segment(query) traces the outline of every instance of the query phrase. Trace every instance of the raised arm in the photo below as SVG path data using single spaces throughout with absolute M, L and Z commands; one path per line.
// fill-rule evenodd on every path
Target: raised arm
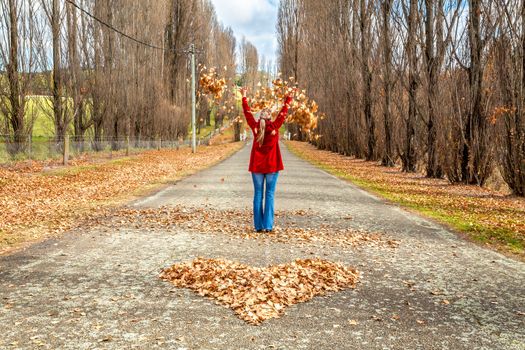
M 274 123 L 277 130 L 278 129 L 281 127 L 285 120 L 287 115 L 289 106 L 292 100 L 292 98 L 291 96 L 287 96 L 285 100 L 285 102 L 279 114 Z
M 250 128 L 254 129 L 256 126 L 256 122 L 251 111 L 247 101 L 247 98 L 245 97 L 242 98 L 243 111 L 248 124 L 250 127 Z
M 248 124 L 252 130 L 256 127 L 256 122 L 254 118 L 250 108 L 247 101 L 246 92 L 246 88 L 242 87 L 244 88 L 241 88 L 242 97 L 242 101 L 243 111 Z

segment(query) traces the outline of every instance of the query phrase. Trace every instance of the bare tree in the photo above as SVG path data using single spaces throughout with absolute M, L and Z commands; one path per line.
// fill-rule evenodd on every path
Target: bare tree
M 361 52 L 361 68 L 363 84 L 362 94 L 363 104 L 363 112 L 366 123 L 367 146 L 366 153 L 366 160 L 374 160 L 376 156 L 375 153 L 376 142 L 375 129 L 375 122 L 374 117 L 372 114 L 372 71 L 370 66 L 371 44 L 371 21 L 373 1 L 371 0 L 360 0 L 360 26 L 361 44 L 360 48 Z
M 69 68 L 68 73 L 68 89 L 70 92 L 72 100 L 72 107 L 74 134 L 75 140 L 80 142 L 78 143 L 82 148 L 85 133 L 90 125 L 85 104 L 84 97 L 85 89 L 80 57 L 81 53 L 79 43 L 78 25 L 79 27 L 77 10 L 71 3 L 66 3 L 67 19 L 67 35 Z
M 383 56 L 383 72 L 384 105 L 383 109 L 384 137 L 385 150 L 382 159 L 382 165 L 391 167 L 395 165 L 395 158 L 393 152 L 393 145 L 392 134 L 393 128 L 391 108 L 392 90 L 393 85 L 392 68 L 392 41 L 390 25 L 393 0 L 386 0 L 381 3 L 382 17 Z
M 505 2 L 498 3 L 498 13 L 504 19 L 498 28 L 499 36 L 495 41 L 491 59 L 489 63 L 489 76 L 497 85 L 499 91 L 496 95 L 491 121 L 497 128 L 499 151 L 499 157 L 502 167 L 502 175 L 514 193 L 521 196 L 525 196 L 525 121 L 524 117 L 525 97 L 525 2 L 517 0 L 513 0 Z
M 336 0 L 326 3 L 310 0 L 299 1 L 281 0 L 278 19 L 279 65 L 283 73 L 302 77 L 300 83 L 319 104 L 321 111 L 326 114 L 316 131 L 321 137 L 312 142 L 320 148 L 373 160 L 380 157 L 382 165 L 391 166 L 400 161 L 403 171 L 423 170 L 428 177 L 446 177 L 449 181 L 483 185 L 496 167 L 516 194 L 523 193 L 523 152 L 525 134 L 523 114 L 525 75 L 523 28 L 525 12 L 522 0 L 465 0 L 457 1 L 435 0 Z M 297 32 L 301 40 L 292 40 Z
M 280 2 L 278 10 L 277 28 L 277 37 L 279 44 L 279 54 L 280 60 L 279 64 L 280 72 L 286 77 L 294 77 L 295 81 L 300 81 L 302 76 L 299 70 L 299 57 L 301 49 L 301 27 L 304 21 L 303 15 L 304 13 L 304 6 L 309 6 L 305 2 L 294 0 Z M 299 126 L 292 123 L 287 126 L 289 132 L 293 135 L 294 139 L 303 140 L 303 135 Z
M 407 22 L 408 24 L 408 31 L 406 47 L 408 63 L 408 84 L 409 106 L 408 114 L 405 120 L 405 130 L 406 134 L 402 156 L 402 167 L 405 172 L 414 172 L 416 169 L 417 158 L 415 142 L 415 126 L 417 118 L 417 93 L 418 85 L 417 64 L 416 41 L 416 34 L 418 23 L 418 0 L 410 0 Z
M 44 11 L 49 22 L 51 31 L 52 53 L 52 64 L 49 82 L 52 98 L 52 108 L 51 117 L 53 120 L 55 128 L 55 138 L 59 141 L 63 140 L 66 135 L 68 126 L 70 122 L 70 118 L 67 107 L 67 100 L 65 95 L 63 79 L 64 75 L 62 67 L 63 62 L 62 57 L 61 43 L 63 42 L 61 35 L 62 24 L 61 1 L 57 0 L 42 0 L 42 4 Z M 42 61 L 47 61 L 44 57 Z M 45 111 L 48 109 L 44 107 Z
M 259 70 L 259 57 L 257 49 L 252 43 L 243 38 L 240 44 L 239 50 L 240 52 L 240 61 L 241 65 L 240 69 L 242 82 L 243 85 L 249 87 L 252 91 L 255 90 L 258 82 Z
M 25 114 L 26 94 L 33 75 L 33 61 L 34 51 L 23 45 L 20 51 L 20 44 L 22 40 L 33 44 L 33 31 L 37 29 L 34 20 L 34 5 L 25 1 L 10 0 L 1 4 L 2 18 L 2 31 L 7 38 L 0 41 L 0 45 L 2 64 L 6 69 L 6 74 L 1 75 L 0 105 L 4 123 L 4 133 L 8 135 L 8 150 L 11 154 L 15 154 L 25 149 L 28 135 L 30 134 L 31 128 Z
M 300 16 L 302 10 L 298 7 L 301 6 L 300 1 L 294 0 L 288 1 L 281 1 L 278 10 L 277 31 L 281 63 L 281 72 L 287 76 L 293 76 L 295 79 L 300 80 L 299 71 L 299 55 L 301 35 L 301 29 L 302 19 Z

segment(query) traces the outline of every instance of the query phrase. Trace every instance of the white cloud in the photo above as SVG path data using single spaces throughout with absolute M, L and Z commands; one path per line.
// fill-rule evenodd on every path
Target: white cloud
M 276 58 L 277 42 L 275 34 L 277 15 L 277 0 L 212 0 L 216 10 L 218 18 L 223 24 L 232 28 L 239 42 L 243 36 L 257 47 L 259 54 L 275 62 Z

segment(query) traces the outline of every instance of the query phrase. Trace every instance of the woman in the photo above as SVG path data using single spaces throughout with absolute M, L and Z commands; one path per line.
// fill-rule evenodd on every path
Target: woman
M 271 232 L 273 228 L 274 216 L 274 195 L 279 171 L 284 169 L 279 146 L 279 130 L 285 120 L 292 97 L 287 96 L 283 107 L 275 120 L 271 121 L 271 111 L 267 109 L 262 110 L 259 114 L 258 120 L 255 119 L 248 104 L 246 96 L 246 88 L 241 88 L 244 115 L 254 135 L 254 140 L 251 152 L 249 170 L 252 174 L 254 189 L 253 212 L 254 210 L 254 224 L 256 232 Z M 266 189 L 264 192 L 264 184 L 266 181 Z M 264 210 L 263 207 L 263 193 L 264 197 Z

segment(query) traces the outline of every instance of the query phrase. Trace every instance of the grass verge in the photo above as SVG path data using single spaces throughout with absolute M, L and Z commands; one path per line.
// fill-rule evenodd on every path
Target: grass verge
M 330 173 L 338 177 L 349 181 L 362 188 L 401 206 L 447 225 L 473 241 L 525 261 L 525 199 L 476 186 L 454 185 L 445 180 L 425 178 L 422 174 L 409 174 L 401 172 L 399 168 L 388 168 L 380 166 L 377 162 L 370 162 L 341 155 L 332 152 L 319 150 L 307 143 L 289 141 L 285 143 L 291 152 Z

